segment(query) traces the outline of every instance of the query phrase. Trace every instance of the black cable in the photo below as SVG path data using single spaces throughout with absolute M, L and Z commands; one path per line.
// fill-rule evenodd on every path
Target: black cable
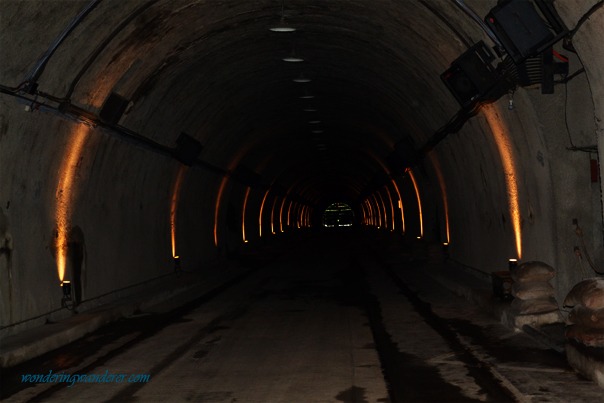
M 469 49 L 472 45 L 468 39 L 464 38 L 457 28 L 451 23 L 450 19 L 448 19 L 439 12 L 439 10 L 434 7 L 424 0 L 420 0 L 420 3 L 445 24 L 464 44 Z
M 572 80 L 574 78 L 586 72 L 585 68 L 580 68 L 575 72 L 565 77 L 564 79 L 553 82 L 556 84 L 565 84 Z
M 69 100 L 71 97 L 77 85 L 82 77 L 101 53 L 108 45 L 126 26 L 150 7 L 155 4 L 159 0 L 151 0 L 138 8 L 134 11 L 116 27 L 114 29 L 96 48 L 91 54 L 76 76 L 72 81 L 68 90 L 63 100 Z
M 53 101 L 61 99 L 41 92 L 37 92 L 34 99 L 21 94 L 9 87 L 0 84 L 0 93 L 12 96 L 29 106 L 30 110 L 41 111 L 53 113 L 69 119 L 95 127 L 99 127 L 112 134 L 117 135 L 123 140 L 135 145 L 165 156 L 176 158 L 176 153 L 175 149 L 156 142 L 144 136 L 125 127 L 104 122 L 92 113 L 84 109 L 68 103 L 61 103 L 57 106 L 50 105 L 36 100 L 39 97 Z M 198 159 L 194 164 L 208 171 L 224 176 L 228 176 L 232 172 Z
M 92 0 L 77 16 L 73 18 L 69 24 L 54 41 L 46 51 L 31 72 L 27 76 L 24 81 L 28 84 L 30 93 L 37 87 L 37 81 L 42 74 L 51 57 L 63 42 L 71 33 L 84 19 L 92 10 L 94 10 L 102 0 Z
M 604 0 L 600 0 L 600 1 L 592 6 L 579 20 L 575 26 L 569 33 L 569 37 L 573 38 L 572 37 L 578 30 L 600 7 L 604 6 Z

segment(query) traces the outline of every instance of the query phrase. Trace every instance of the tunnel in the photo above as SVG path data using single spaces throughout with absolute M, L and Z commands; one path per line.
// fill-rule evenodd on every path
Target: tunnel
M 387 369 L 390 357 L 398 357 L 395 330 L 381 325 L 388 305 L 366 287 L 396 287 L 410 305 L 421 317 L 444 337 L 451 334 L 451 322 L 443 328 L 418 298 L 438 294 L 427 274 L 455 283 L 458 295 L 480 283 L 500 320 L 522 338 L 553 332 L 567 343 L 574 340 L 564 302 L 580 282 L 591 281 L 601 287 L 604 270 L 604 219 L 599 151 L 604 146 L 604 1 L 591 0 L 126 0 L 2 0 L 0 8 L 0 264 L 2 365 L 7 371 L 127 317 L 142 322 L 153 310 L 136 298 L 172 301 L 169 309 L 205 302 L 265 270 L 312 283 L 346 260 L 352 274 L 332 272 L 348 291 L 335 291 L 344 306 L 355 305 L 348 293 L 364 294 L 363 309 L 379 351 L 371 363 L 384 371 L 387 381 L 381 401 L 449 401 L 441 396 L 395 394 L 400 372 Z M 543 324 L 531 314 L 526 323 L 509 314 L 509 273 L 530 265 L 550 270 L 548 298 L 556 300 L 555 319 Z M 565 352 L 572 368 L 559 373 L 580 372 L 589 382 L 572 379 L 566 389 L 604 387 L 604 305 L 592 307 L 601 320 L 589 334 L 592 340 Z M 332 401 L 370 401 L 356 382 L 330 394 Z M 323 401 L 320 388 L 300 395 L 283 393 L 279 401 Z M 215 393 L 189 396 L 192 401 L 234 401 L 236 394 Z M 89 384 L 50 393 L 84 399 Z M 325 291 L 295 288 L 296 295 L 323 300 Z M 114 402 L 134 397 L 145 388 L 116 393 Z M 11 377 L 16 400 L 25 384 Z M 63 326 L 51 342 L 40 333 Z M 101 320 L 90 319 L 107 307 L 114 309 Z M 451 300 L 441 308 L 463 311 Z

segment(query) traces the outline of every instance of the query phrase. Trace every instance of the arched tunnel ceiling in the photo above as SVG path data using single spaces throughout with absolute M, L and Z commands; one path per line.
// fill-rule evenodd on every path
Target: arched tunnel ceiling
M 72 103 L 97 112 L 111 91 L 132 101 L 121 124 L 161 144 L 172 145 L 182 130 L 199 140 L 205 147 L 202 154 L 204 161 L 230 171 L 240 163 L 262 174 L 266 183 L 278 182 L 289 188 L 302 181 L 317 187 L 306 192 L 350 199 L 358 195 L 376 173 L 385 169 L 384 161 L 397 141 L 410 135 L 418 144 L 423 142 L 456 111 L 456 105 L 439 80 L 439 75 L 467 44 L 481 38 L 483 33 L 450 1 L 382 1 L 370 4 L 361 0 L 352 1 L 308 2 L 299 0 L 100 2 L 79 24 L 50 60 L 40 80 L 40 90 L 58 96 L 68 94 Z M 54 18 L 47 31 L 50 39 L 69 23 L 69 16 L 77 14 L 89 1 L 54 2 L 53 7 L 38 11 Z M 11 55 L 14 66 L 28 66 L 40 54 L 40 48 Z M 7 20 L 27 14 L 27 1 L 10 3 Z M 286 22 L 296 28 L 296 32 L 277 33 L 268 29 L 279 23 L 282 5 Z M 293 53 L 305 61 L 289 64 L 281 59 Z M 302 75 L 313 80 L 302 84 L 291 80 Z M 11 72 L 16 81 L 27 73 L 25 70 Z M 65 7 L 57 19 L 55 7 L 59 3 Z M 312 94 L 314 99 L 301 99 L 300 95 Z M 306 107 L 317 112 L 305 112 Z

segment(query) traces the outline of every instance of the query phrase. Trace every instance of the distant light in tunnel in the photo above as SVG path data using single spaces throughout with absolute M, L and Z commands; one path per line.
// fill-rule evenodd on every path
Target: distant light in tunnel
M 299 83 L 308 83 L 312 81 L 310 78 L 306 77 L 302 74 L 298 77 L 293 79 L 294 82 Z M 306 99 L 311 99 L 309 98 L 303 98 Z
M 171 235 L 172 257 L 177 259 L 176 235 L 178 202 L 180 197 L 181 188 L 182 182 L 188 167 L 184 165 L 180 165 L 179 169 L 177 173 L 176 178 L 173 185 L 172 192 L 170 212 L 170 227 Z
M 386 206 L 382 196 L 380 192 L 378 191 L 376 191 L 377 194 L 382 207 L 383 217 L 383 224 L 384 228 L 388 229 L 388 219 L 386 210 Z
M 506 188 L 508 196 L 509 211 L 514 231 L 516 250 L 519 260 L 522 256 L 522 243 L 521 218 L 519 202 L 518 179 L 513 146 L 508 130 L 497 108 L 494 104 L 488 104 L 483 106 L 482 110 L 491 129 L 499 153 L 503 168 L 505 177 Z
M 217 194 L 216 202 L 215 206 L 214 223 L 214 231 L 213 229 L 214 237 L 214 243 L 217 248 L 218 246 L 218 234 L 219 214 L 222 197 L 226 184 L 228 183 L 229 177 L 225 175 L 221 181 Z
M 448 204 L 448 200 L 446 184 L 442 171 L 440 163 L 437 157 L 433 151 L 429 155 L 431 161 L 438 179 L 439 185 L 441 190 L 441 194 L 443 201 L 443 207 L 445 218 L 445 227 L 446 243 L 448 244 L 450 241 L 449 213 Z
M 391 230 L 394 231 L 395 229 L 395 218 L 394 205 L 391 193 L 388 187 L 389 186 L 384 186 L 385 189 L 388 196 L 389 202 L 390 200 L 391 214 Z
M 420 232 L 420 236 L 422 239 L 424 235 L 423 222 L 423 214 L 422 207 L 421 198 L 418 185 L 415 177 L 412 170 L 410 168 L 406 171 L 408 172 L 414 187 L 416 195 L 418 206 L 419 214 Z
M 245 226 L 245 222 L 246 210 L 248 199 L 250 194 L 251 188 L 252 187 L 248 186 L 244 197 L 242 212 L 242 234 L 243 242 L 247 244 L 248 241 L 246 237 Z
M 374 193 L 372 196 L 374 200 L 377 212 L 378 222 L 378 228 L 381 228 L 383 225 L 383 218 L 382 220 L 383 215 L 382 210 L 380 207 L 380 203 L 379 203 L 377 198 Z
M 308 90 L 307 88 L 304 93 L 298 98 L 303 99 L 314 99 L 315 97 L 315 96 L 311 94 Z
M 288 227 L 291 226 L 291 219 L 292 207 L 294 204 L 294 202 L 292 201 L 289 202 L 289 206 L 287 209 L 287 225 Z
M 296 29 L 290 26 L 277 26 L 279 27 L 275 27 L 269 28 L 269 29 L 274 32 L 292 32 L 296 31 Z
M 283 227 L 283 212 L 285 204 L 288 198 L 284 197 L 279 210 L 279 226 L 280 232 L 284 232 Z
M 373 225 L 373 211 L 371 208 L 371 203 L 369 203 L 369 199 L 365 199 L 363 202 L 364 205 L 365 203 L 365 207 L 367 210 L 367 225 Z
M 394 179 L 390 179 L 396 191 L 398 198 L 398 208 L 400 209 L 401 213 L 402 230 L 403 234 L 406 232 L 405 223 L 405 217 L 402 199 L 399 188 Z
M 278 196 L 275 196 L 273 200 L 273 202 L 271 210 L 271 230 L 272 234 L 274 234 L 276 233 L 275 228 L 275 223 L 274 216 L 276 204 L 277 204 Z
M 56 261 L 59 281 L 63 282 L 65 275 L 68 250 L 68 235 L 71 228 L 71 213 L 76 194 L 76 179 L 78 175 L 78 170 L 84 147 L 90 129 L 87 125 L 81 124 L 76 126 L 70 139 L 63 157 L 62 163 L 59 169 L 59 180 L 56 191 L 56 199 L 55 214 L 57 229 L 55 241 L 56 253 Z
M 304 59 L 299 57 L 293 56 L 289 56 L 282 59 L 282 60 L 286 62 L 295 63 L 303 62 L 304 60 Z
M 260 206 L 259 217 L 259 236 L 262 237 L 262 229 L 263 215 L 263 211 L 266 200 L 268 195 L 270 191 L 270 189 L 268 189 L 265 193 Z

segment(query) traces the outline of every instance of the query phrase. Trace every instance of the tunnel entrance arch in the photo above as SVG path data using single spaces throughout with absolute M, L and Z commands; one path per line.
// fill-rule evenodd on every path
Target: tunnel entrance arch
M 329 205 L 324 211 L 322 219 L 323 227 L 329 228 L 340 227 L 350 227 L 353 225 L 355 217 L 354 212 L 348 204 L 340 202 L 336 202 Z

